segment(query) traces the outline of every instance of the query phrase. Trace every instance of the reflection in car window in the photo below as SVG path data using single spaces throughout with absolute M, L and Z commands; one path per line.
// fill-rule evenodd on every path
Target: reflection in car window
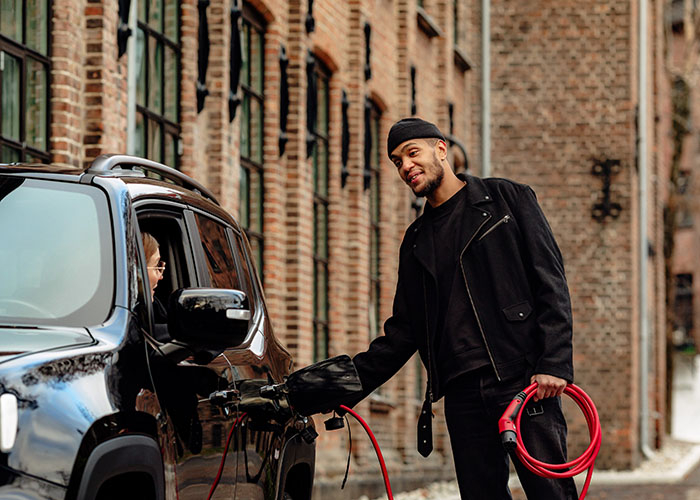
M 240 274 L 241 274 L 240 280 L 243 286 L 242 290 L 251 298 L 251 310 L 253 306 L 252 301 L 253 286 L 251 274 L 250 263 L 248 259 L 246 259 L 244 248 L 246 247 L 243 240 L 239 234 L 236 234 L 233 239 L 234 249 L 237 255 L 239 264 L 241 270 Z M 249 250 L 250 246 L 246 246 Z
M 220 288 L 241 290 L 241 286 L 232 253 L 227 240 L 225 228 L 221 225 L 212 220 L 197 214 L 196 218 L 202 243 L 202 247 L 213 287 Z
M 86 326 L 99 324 L 106 319 L 111 309 L 114 279 L 110 220 L 105 198 L 98 189 L 90 186 L 34 180 L 19 181 L 0 177 L 0 260 L 3 264 L 0 268 L 0 322 L 5 322 L 8 317 L 13 322 L 67 326 Z

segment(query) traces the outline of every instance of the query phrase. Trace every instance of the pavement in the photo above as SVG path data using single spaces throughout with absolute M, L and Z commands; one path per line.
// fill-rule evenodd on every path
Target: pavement
M 637 469 L 624 471 L 594 471 L 590 487 L 585 499 L 590 500 L 700 500 L 700 356 L 677 355 L 674 369 L 673 408 L 672 432 L 665 441 L 664 446 L 641 464 Z M 429 484 L 424 488 L 394 495 L 395 500 L 460 500 L 456 481 Z M 514 474 L 509 482 L 513 495 L 513 500 L 527 500 Z M 575 478 L 580 492 L 585 479 L 585 473 Z M 358 500 L 369 500 L 366 496 Z

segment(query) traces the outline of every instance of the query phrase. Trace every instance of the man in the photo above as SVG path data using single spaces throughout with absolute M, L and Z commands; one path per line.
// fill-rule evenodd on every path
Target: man
M 353 360 L 362 382 L 364 397 L 392 377 L 418 349 L 428 374 L 426 398 L 419 421 L 418 449 L 425 457 L 432 451 L 431 404 L 445 395 L 445 413 L 462 499 L 498 500 L 511 498 L 508 486 L 508 459 L 499 439 L 497 421 L 514 395 L 533 382 L 539 383 L 534 405 L 529 403 L 521 423 L 525 445 L 532 455 L 545 462 L 560 463 L 566 462 L 566 423 L 562 414 L 560 396 L 573 377 L 571 308 L 561 254 L 531 188 L 503 179 L 486 179 L 454 174 L 448 162 L 445 138 L 434 124 L 413 117 L 395 123 L 388 136 L 387 151 L 401 178 L 416 195 L 427 198 L 424 213 L 408 228 L 400 249 L 398 280 L 392 315 L 385 323 L 385 334 L 374 340 L 367 351 L 356 355 Z M 573 479 L 549 480 L 532 474 L 517 460 L 515 466 L 528 498 L 538 500 L 578 499 Z

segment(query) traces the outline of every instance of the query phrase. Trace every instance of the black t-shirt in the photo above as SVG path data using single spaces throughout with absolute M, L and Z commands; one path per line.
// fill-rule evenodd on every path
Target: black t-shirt
M 467 190 L 463 188 L 447 201 L 426 213 L 432 232 L 435 252 L 434 256 L 438 291 L 438 318 L 435 339 L 437 369 L 440 385 L 443 388 L 457 376 L 490 364 L 487 352 L 473 311 L 459 260 L 462 251 L 468 237 L 463 231 Z

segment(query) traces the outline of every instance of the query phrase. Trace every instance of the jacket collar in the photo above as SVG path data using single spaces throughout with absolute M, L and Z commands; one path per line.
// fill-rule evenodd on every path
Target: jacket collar
M 482 225 L 491 218 L 491 214 L 486 209 L 493 200 L 481 178 L 461 173 L 456 176 L 467 183 L 465 187 L 467 193 L 462 193 L 466 198 L 466 210 L 463 218 L 462 237 L 462 248 L 468 244 Z M 416 234 L 413 247 L 414 256 L 436 281 L 437 274 L 435 264 L 435 251 L 433 237 L 429 228 L 424 228 L 425 216 L 433 208 L 426 202 L 423 215 L 418 219 L 412 229 Z

